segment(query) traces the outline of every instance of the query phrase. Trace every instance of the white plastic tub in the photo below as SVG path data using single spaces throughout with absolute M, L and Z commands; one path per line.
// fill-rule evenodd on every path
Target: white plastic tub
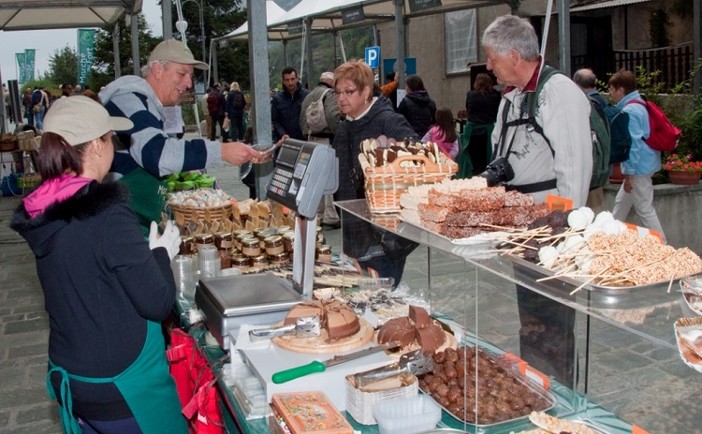
M 429 397 L 423 394 L 414 397 L 395 399 L 380 402 L 373 406 L 373 411 L 374 417 L 378 423 L 380 434 L 407 434 L 420 433 L 435 428 L 441 417 L 441 408 Z

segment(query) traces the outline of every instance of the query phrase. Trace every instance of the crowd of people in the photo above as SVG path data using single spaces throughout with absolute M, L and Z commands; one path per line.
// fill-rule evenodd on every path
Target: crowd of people
M 139 75 L 122 76 L 96 94 L 66 84 L 61 87 L 62 96 L 53 102 L 42 88 L 26 90 L 23 101 L 27 123 L 43 131 L 40 171 L 44 182 L 22 201 L 11 223 L 33 248 L 51 322 L 49 383 L 58 396 L 66 426 L 78 425 L 85 432 L 146 432 L 156 426 L 169 432 L 185 432 L 172 381 L 168 376 L 159 325 L 173 306 L 175 290 L 168 264 L 176 252 L 179 235 L 173 223 L 166 222 L 160 235 L 155 222 L 161 222 L 164 200 L 161 180 L 172 173 L 203 169 L 223 161 L 235 165 L 266 162 L 270 157 L 243 142 L 245 112 L 249 104 L 238 83 L 215 83 L 202 98 L 207 138 L 184 138 L 166 134 L 164 107 L 176 106 L 193 85 L 194 69 L 207 70 L 208 65 L 197 60 L 182 42 L 170 38 L 156 45 Z M 468 128 L 460 138 L 451 108 L 435 104 L 419 75 L 408 75 L 400 101 L 394 73 L 382 88 L 375 82 L 373 70 L 362 61 L 350 61 L 322 74 L 313 90 L 305 89 L 292 66 L 281 71 L 282 88 L 270 100 L 274 141 L 289 138 L 312 141 L 333 147 L 339 160 L 339 189 L 319 205 L 320 224 L 336 227 L 342 224 L 331 202 L 365 198 L 363 174 L 358 157 L 362 140 L 382 136 L 398 140 L 432 140 L 452 160 L 467 156 L 472 160 L 472 176 L 481 174 L 497 159 L 510 166 L 514 176 L 500 180 L 508 189 L 530 194 L 540 203 L 550 194 L 571 198 L 574 207 L 584 206 L 589 196 L 593 146 L 589 121 L 592 71 L 577 71 L 575 81 L 560 73 L 540 82 L 544 67 L 535 30 L 527 20 L 510 15 L 496 18 L 484 31 L 482 41 L 490 74 L 478 74 L 466 97 Z M 517 286 L 522 358 L 567 385 L 574 383 L 574 310 Z M 614 216 L 623 220 L 633 206 L 645 225 L 664 234 L 652 205 L 651 175 L 660 167 L 660 154 L 643 143 L 650 133 L 645 107 L 628 102 L 641 99 L 632 71 L 619 71 L 608 80 L 612 101 L 630 116 L 629 130 L 632 140 L 630 159 L 622 165 L 625 179 L 616 197 Z M 406 259 L 417 244 L 351 215 L 343 217 L 343 251 L 364 270 L 400 282 Z M 541 92 L 533 116 L 523 109 L 535 91 Z M 149 369 L 133 373 L 130 366 L 149 362 Z M 80 307 L 86 311 L 76 316 L 74 310 Z M 117 333 L 113 323 L 123 324 Z

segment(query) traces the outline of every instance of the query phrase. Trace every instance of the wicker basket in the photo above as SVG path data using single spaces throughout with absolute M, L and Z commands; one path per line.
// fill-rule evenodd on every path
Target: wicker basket
M 402 374 L 403 386 L 394 389 L 371 392 L 363 391 L 355 387 L 353 375 L 346 376 L 346 411 L 359 423 L 365 425 L 373 425 L 377 423 L 373 415 L 373 407 L 376 403 L 387 400 L 399 398 L 412 397 L 418 395 L 418 380 L 413 374 Z
M 169 206 L 173 213 L 176 223 L 182 227 L 188 222 L 211 222 L 227 220 L 231 220 L 233 215 L 232 204 L 230 203 L 218 207 L 202 208 L 179 205 L 169 204 Z
M 365 155 L 361 152 L 359 159 L 365 178 L 365 186 L 366 196 L 371 213 L 395 213 L 400 212 L 400 196 L 407 192 L 409 187 L 437 183 L 450 178 L 457 172 L 458 168 L 455 162 L 447 158 L 443 159 L 437 164 L 430 161 L 425 155 L 409 155 L 398 157 L 391 163 L 381 167 L 371 167 Z
M 18 141 L 16 136 L 11 134 L 3 134 L 0 137 L 0 151 L 5 152 L 13 151 L 17 149 L 18 145 Z

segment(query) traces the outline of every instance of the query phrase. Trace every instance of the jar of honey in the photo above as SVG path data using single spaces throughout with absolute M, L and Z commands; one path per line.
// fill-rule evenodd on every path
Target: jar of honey
M 261 255 L 262 251 L 259 239 L 252 237 L 248 237 L 250 238 L 245 238 L 241 240 L 241 246 L 242 244 L 241 250 L 244 255 L 248 257 L 253 257 Z
M 285 250 L 284 242 L 282 237 L 278 235 L 272 235 L 264 239 L 265 250 L 267 255 L 276 255 L 284 252 Z

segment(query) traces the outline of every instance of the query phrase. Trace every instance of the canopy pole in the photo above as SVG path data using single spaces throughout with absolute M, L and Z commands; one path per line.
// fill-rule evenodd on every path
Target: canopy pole
M 405 71 L 406 67 L 404 62 L 405 56 L 405 28 L 403 12 L 404 0 L 393 0 L 395 8 L 395 23 L 397 38 L 396 79 L 398 83 L 398 90 L 404 90 L 405 84 Z
M 121 76 L 121 62 L 119 54 L 119 31 L 120 27 L 119 25 L 119 21 L 116 21 L 113 29 L 112 38 L 113 51 L 114 63 L 114 69 L 115 79 L 120 78 Z M 141 75 L 139 74 L 135 72 L 135 75 Z
M 340 32 L 337 32 L 339 42 L 339 46 L 341 53 L 342 59 L 342 63 L 346 63 L 347 61 L 347 57 L 345 51 L 345 49 L 342 36 L 341 36 Z
M 571 67 L 570 48 L 571 44 L 570 31 L 570 21 L 569 0 L 558 0 L 558 8 L 559 12 L 558 16 L 559 32 L 559 43 L 558 47 L 559 55 L 559 68 L 566 76 L 571 77 Z
M 138 39 L 139 33 L 138 20 L 138 16 L 134 15 L 131 15 L 131 39 L 132 51 L 133 67 L 134 69 L 133 74 L 139 76 L 140 74 L 140 68 L 141 70 L 139 55 L 139 44 Z
M 316 83 L 314 80 L 314 72 L 312 68 L 312 43 L 311 45 L 312 18 L 308 17 L 304 19 L 305 32 L 306 36 L 304 41 L 305 43 L 305 47 L 303 53 L 303 55 L 306 51 L 306 56 L 304 56 L 300 59 L 306 59 L 307 69 L 306 81 L 308 85 L 308 89 L 312 89 Z M 304 87 L 304 81 L 303 84 Z

